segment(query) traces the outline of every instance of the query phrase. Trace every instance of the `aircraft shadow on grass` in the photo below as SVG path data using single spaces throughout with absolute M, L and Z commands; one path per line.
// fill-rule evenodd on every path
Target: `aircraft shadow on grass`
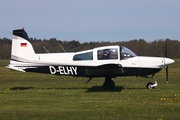
M 94 86 L 88 89 L 86 90 L 88 91 L 84 91 L 88 93 L 89 92 L 120 92 L 125 88 L 122 86 L 116 86 L 114 89 L 110 90 L 105 90 L 101 87 L 103 86 Z
M 25 90 L 34 89 L 34 87 L 14 87 L 9 90 Z
M 122 86 L 117 86 L 112 90 L 106 90 L 102 89 L 102 86 L 94 86 L 90 88 L 85 92 L 120 92 L 124 89 L 147 89 L 145 88 L 125 88 Z
M 103 86 L 94 86 L 90 88 L 86 87 L 78 88 L 80 87 L 68 88 L 58 88 L 60 87 L 56 88 L 52 87 L 54 88 L 41 88 L 27 87 L 14 87 L 9 89 L 12 90 L 23 90 L 38 89 L 47 89 L 45 90 L 52 89 L 68 89 L 66 90 L 70 89 L 68 90 L 75 89 L 73 90 L 82 89 L 87 90 L 85 91 L 86 93 L 91 92 L 120 92 L 124 89 L 146 89 L 144 88 L 125 88 L 122 86 L 117 86 L 112 90 L 105 90 L 101 87 Z

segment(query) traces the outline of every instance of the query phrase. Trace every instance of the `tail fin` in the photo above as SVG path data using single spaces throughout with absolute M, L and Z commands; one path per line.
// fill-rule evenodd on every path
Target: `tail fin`
M 27 34 L 24 29 L 16 29 L 18 30 L 13 30 L 12 44 L 11 55 L 11 62 L 13 61 L 20 62 L 24 62 L 32 60 L 34 55 L 35 55 L 35 53 L 31 43 L 29 42 L 29 38 Z

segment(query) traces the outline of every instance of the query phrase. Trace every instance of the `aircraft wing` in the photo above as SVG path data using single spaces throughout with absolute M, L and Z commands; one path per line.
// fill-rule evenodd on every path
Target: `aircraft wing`
M 86 74 L 87 72 L 88 76 L 95 77 L 99 77 L 110 76 L 117 77 L 115 76 L 124 74 L 124 72 L 121 64 L 102 64 L 104 65 L 100 65 L 95 67 L 87 68 L 86 70 Z

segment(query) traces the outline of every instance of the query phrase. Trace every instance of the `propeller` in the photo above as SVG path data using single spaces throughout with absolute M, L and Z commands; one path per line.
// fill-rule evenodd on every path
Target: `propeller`
M 167 52 L 167 40 L 165 40 L 165 58 L 167 58 L 168 57 Z M 165 66 L 166 74 L 166 81 L 168 85 L 168 66 Z M 164 58 L 164 62 L 165 64 L 165 60 Z

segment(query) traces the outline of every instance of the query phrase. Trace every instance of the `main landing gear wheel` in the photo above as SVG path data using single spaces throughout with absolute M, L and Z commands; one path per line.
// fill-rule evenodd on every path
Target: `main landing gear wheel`
M 150 82 L 148 84 L 147 82 L 146 88 L 149 89 L 154 89 L 155 87 L 154 88 L 154 83 Z
M 112 78 L 105 78 L 105 82 L 103 84 L 103 89 L 106 90 L 113 90 L 115 86 L 114 80 L 113 82 L 111 79 Z

